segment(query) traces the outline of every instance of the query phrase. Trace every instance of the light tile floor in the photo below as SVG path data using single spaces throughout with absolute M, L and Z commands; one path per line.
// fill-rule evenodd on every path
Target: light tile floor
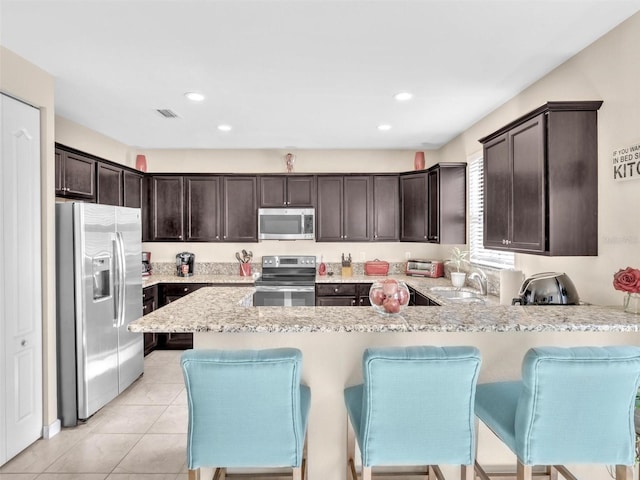
M 187 413 L 186 396 L 182 374 L 179 363 L 180 351 L 154 351 L 145 358 L 145 374 L 117 398 L 98 412 L 84 424 L 74 428 L 66 428 L 49 440 L 39 440 L 5 465 L 0 468 L 0 480 L 187 480 L 186 455 Z

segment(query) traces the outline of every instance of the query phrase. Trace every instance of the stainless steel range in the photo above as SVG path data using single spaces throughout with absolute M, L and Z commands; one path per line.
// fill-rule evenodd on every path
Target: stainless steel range
M 254 306 L 315 306 L 315 292 L 316 260 L 315 256 L 262 256 L 262 276 L 255 281 L 256 289 L 254 296 Z

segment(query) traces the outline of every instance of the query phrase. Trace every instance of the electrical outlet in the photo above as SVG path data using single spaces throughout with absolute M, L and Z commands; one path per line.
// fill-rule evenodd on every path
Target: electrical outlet
M 411 252 L 405 252 L 405 259 L 408 260 L 411 258 Z

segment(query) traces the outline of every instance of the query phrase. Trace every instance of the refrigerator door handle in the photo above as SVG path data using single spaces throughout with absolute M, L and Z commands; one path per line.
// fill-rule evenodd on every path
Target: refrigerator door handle
M 110 275 L 111 286 L 113 294 L 112 293 L 113 303 L 113 327 L 117 329 L 119 322 L 119 306 L 120 302 L 119 295 L 120 297 L 119 286 L 119 260 L 118 262 L 119 254 L 119 245 L 116 237 L 113 240 L 113 256 L 111 261 L 112 263 Z
M 116 262 L 117 266 L 116 270 L 117 276 L 117 283 L 116 287 L 117 295 L 117 305 L 116 316 L 117 322 L 116 326 L 120 327 L 124 325 L 125 317 L 125 273 L 125 267 L 124 244 L 123 238 L 121 232 L 116 232 L 116 238 L 115 242 L 116 246 Z

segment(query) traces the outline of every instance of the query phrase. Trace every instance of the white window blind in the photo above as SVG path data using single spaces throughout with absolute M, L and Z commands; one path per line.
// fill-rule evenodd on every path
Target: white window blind
M 482 157 L 469 161 L 469 199 L 470 231 L 469 235 L 470 251 L 470 259 L 471 263 L 483 265 L 503 269 L 514 267 L 514 253 L 495 250 L 485 249 L 483 245 L 483 206 L 484 192 L 483 169 L 483 158 Z

